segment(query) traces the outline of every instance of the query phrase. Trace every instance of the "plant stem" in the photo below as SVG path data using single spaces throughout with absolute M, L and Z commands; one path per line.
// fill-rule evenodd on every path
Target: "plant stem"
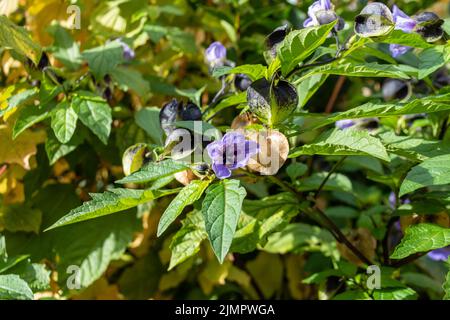
M 314 207 L 304 211 L 307 214 L 315 220 L 318 220 L 314 218 L 317 213 L 320 219 L 319 223 L 333 235 L 338 242 L 342 243 L 346 246 L 363 262 L 369 265 L 373 264 L 362 252 L 351 243 L 341 231 L 327 215 L 315 204 Z M 291 186 L 285 182 L 281 180 L 275 176 L 268 176 L 269 180 L 270 180 L 284 189 L 292 193 L 301 199 L 304 195 L 297 191 Z
M 291 71 L 286 75 L 286 78 L 288 78 L 294 74 L 305 69 L 313 67 L 325 65 L 333 62 L 339 59 L 337 58 L 339 57 L 335 57 L 322 61 L 316 62 L 309 64 L 298 66 Z
M 403 259 L 401 259 L 391 263 L 390 264 L 389 266 L 393 267 L 398 268 L 404 265 L 414 261 L 428 253 L 429 252 L 421 252 L 409 256 Z
M 331 96 L 329 100 L 325 109 L 325 113 L 331 113 L 335 104 L 339 94 L 345 82 L 346 77 L 344 76 L 339 76 L 339 77 L 334 88 Z
M 331 176 L 341 165 L 345 160 L 347 157 L 348 156 L 343 156 L 332 168 L 320 185 L 316 192 L 314 196 L 314 197 L 316 200 L 327 182 Z
M 356 256 L 363 262 L 368 265 L 372 265 L 372 263 L 359 249 L 354 246 L 334 223 L 316 204 L 314 207 L 316 213 L 318 213 L 320 218 L 323 219 L 324 224 L 322 225 L 330 231 L 337 241 L 343 244 L 349 248 L 352 252 Z M 315 212 L 309 212 L 313 214 Z

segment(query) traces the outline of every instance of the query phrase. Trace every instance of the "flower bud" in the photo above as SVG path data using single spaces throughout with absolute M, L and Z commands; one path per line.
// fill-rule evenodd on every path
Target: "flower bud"
M 129 147 L 124 153 L 122 159 L 122 163 L 123 169 L 125 176 L 127 176 L 134 172 L 138 170 L 145 164 L 152 161 L 151 151 L 147 144 L 139 143 Z
M 258 172 L 264 175 L 275 175 L 284 164 L 289 154 L 289 143 L 286 137 L 281 133 L 278 130 L 271 130 L 264 131 L 253 131 L 247 135 L 247 139 L 255 141 L 259 146 L 259 152 L 250 159 L 247 166 L 250 170 Z
M 413 18 L 417 23 L 416 27 L 415 27 L 414 31 L 420 34 L 425 40 L 429 42 L 433 42 L 441 39 L 444 34 L 442 27 L 444 21 L 438 17 L 435 13 L 431 12 L 424 12 L 414 16 Z
M 223 65 L 223 64 L 226 59 L 227 51 L 223 44 L 217 41 L 211 44 L 205 51 L 205 59 L 207 63 L 208 63 L 210 67 L 219 66 Z
M 382 3 L 374 2 L 367 5 L 355 19 L 355 32 L 361 37 L 376 37 L 385 35 L 391 31 L 394 27 L 394 19 L 392 14 L 388 7 Z
M 289 82 L 282 80 L 272 83 L 268 82 L 265 77 L 253 82 L 247 90 L 247 101 L 251 112 L 263 122 L 271 126 L 274 124 L 284 121 L 296 108 L 298 104 L 298 95 L 296 89 Z

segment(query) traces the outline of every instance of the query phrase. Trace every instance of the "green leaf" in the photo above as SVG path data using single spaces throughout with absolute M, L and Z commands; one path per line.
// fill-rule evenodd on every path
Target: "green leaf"
M 164 145 L 163 136 L 163 132 L 160 123 L 159 119 L 159 115 L 160 109 L 156 107 L 147 107 L 139 110 L 134 116 L 136 124 L 140 127 L 145 130 L 145 131 L 155 144 Z
M 421 188 L 430 186 L 450 184 L 450 155 L 444 155 L 431 158 L 414 167 L 409 171 L 400 188 L 399 197 Z
M 248 75 L 250 79 L 254 81 L 259 79 L 265 76 L 268 68 L 260 64 L 253 65 L 247 64 L 235 67 L 228 67 L 226 66 L 222 67 L 218 67 L 213 70 L 213 77 L 219 77 L 230 74 L 243 74 Z
M 82 57 L 87 60 L 90 68 L 97 79 L 101 79 L 104 75 L 108 74 L 114 70 L 123 60 L 123 49 L 118 41 L 114 41 L 106 44 L 83 52 Z
M 8 249 L 11 254 L 28 253 L 33 261 L 41 261 L 45 259 L 55 265 L 58 273 L 58 285 L 64 292 L 68 291 L 68 283 L 74 284 L 75 279 L 79 279 L 80 289 L 86 288 L 102 275 L 110 264 L 112 260 L 120 258 L 142 224 L 141 219 L 137 218 L 136 210 L 129 210 L 121 214 L 105 216 L 100 219 L 95 219 L 53 230 L 35 235 L 26 235 L 22 233 L 8 234 Z M 37 190 L 37 194 L 33 199 L 37 208 L 43 212 L 43 226 L 48 226 L 72 209 L 80 205 L 80 200 L 73 186 L 68 184 L 51 184 Z M 73 269 L 74 265 L 80 269 Z
M 393 132 L 387 131 L 378 135 L 378 136 L 382 141 L 388 151 L 409 159 L 413 161 L 421 162 L 429 158 L 447 154 L 450 154 L 450 144 L 446 142 L 437 140 L 428 140 L 407 136 L 398 136 Z
M 275 232 L 282 230 L 299 212 L 300 205 L 295 197 L 290 193 L 282 193 L 270 196 L 257 200 L 244 200 L 242 212 L 238 221 L 238 226 L 232 243 L 231 252 L 246 253 L 256 250 L 260 246 L 264 246 L 267 242 L 268 237 Z
M 63 88 L 64 89 L 62 85 L 55 85 L 54 83 L 46 73 L 43 74 L 43 75 L 41 84 L 39 92 L 39 98 L 41 106 L 45 106 L 50 103 L 54 101 L 51 101 L 58 95 L 63 92 Z
M 317 67 L 313 69 L 305 75 L 295 82 L 300 83 L 310 76 L 318 74 L 327 74 L 340 75 L 352 77 L 384 77 L 404 79 L 409 79 L 413 76 L 417 75 L 419 69 L 405 65 L 399 65 L 372 63 L 365 63 L 363 64 L 356 62 L 345 60 Z
M 105 100 L 88 92 L 83 92 L 79 91 L 72 101 L 72 106 L 82 123 L 86 126 L 106 145 L 111 131 L 111 126 L 112 120 L 111 109 Z
M 298 108 L 303 108 L 310 99 L 317 91 L 323 84 L 328 78 L 328 75 L 324 74 L 317 74 L 308 78 L 301 82 L 297 85 L 297 89 L 299 100 Z
M 10 257 L 6 258 L 6 260 L 1 259 L 0 262 L 0 274 L 5 272 L 27 259 L 30 256 L 26 255 L 17 255 L 19 256 Z
M 332 235 L 327 231 L 323 230 L 318 227 L 313 226 L 301 223 L 294 223 L 287 226 L 281 232 L 277 232 L 271 235 L 263 249 L 268 252 L 273 253 L 278 253 L 283 254 L 300 249 L 303 246 L 307 246 L 312 241 L 325 243 L 334 241 Z
M 116 189 L 112 189 L 100 194 L 91 194 L 92 199 L 79 207 L 72 210 L 66 215 L 60 219 L 51 226 L 44 231 L 47 231 L 59 227 L 78 222 L 92 219 L 128 209 L 155 199 L 178 192 L 178 189 L 173 189 L 165 191 L 146 189 L 148 190 L 139 190 L 118 188 Z
M 324 186 L 324 190 L 331 190 L 347 192 L 352 193 L 353 189 L 352 182 L 348 177 L 342 174 L 338 173 L 332 173 L 328 180 Z M 317 190 L 324 180 L 328 174 L 328 172 L 317 172 L 308 177 L 301 180 L 301 184 L 299 185 L 298 189 L 302 191 L 312 191 Z
M 23 132 L 35 124 L 40 122 L 46 119 L 50 114 L 48 110 L 41 109 L 35 106 L 27 106 L 21 109 L 13 128 L 13 139 L 15 139 Z
M 185 207 L 192 204 L 200 198 L 203 193 L 210 183 L 210 180 L 193 180 L 190 184 L 183 188 L 172 201 L 166 209 L 161 217 L 158 225 L 157 234 L 158 238 L 169 226 L 182 212 Z
M 389 157 L 384 146 L 382 144 L 380 140 L 370 135 L 367 131 L 350 129 L 345 130 L 331 129 L 318 137 L 313 143 L 292 149 L 289 157 L 294 158 L 303 155 L 313 155 L 317 154 L 322 155 L 369 155 L 386 161 L 390 161 Z
M 200 245 L 203 240 L 207 238 L 203 217 L 200 211 L 194 211 L 186 215 L 186 218 L 182 221 L 182 226 L 173 237 L 170 245 L 171 253 L 169 268 L 168 270 L 170 270 L 194 255 L 200 250 Z
M 374 300 L 416 300 L 418 295 L 417 294 L 413 289 L 409 288 L 385 288 L 381 289 L 378 289 L 373 291 L 373 296 Z
M 156 294 L 161 276 L 164 270 L 157 253 L 153 250 L 133 263 L 130 267 L 125 269 L 120 278 L 118 284 L 120 291 L 127 299 L 134 300 L 142 300 L 151 298 Z
M 245 189 L 240 186 L 239 180 L 222 180 L 221 182 L 211 185 L 206 191 L 206 195 L 202 205 L 202 212 L 205 222 L 206 230 L 214 252 L 220 263 L 222 263 L 231 245 L 241 210 L 242 203 L 246 195 Z
M 36 43 L 31 40 L 31 38 L 25 29 L 16 25 L 10 21 L 7 17 L 2 15 L 0 18 L 0 47 L 11 48 L 16 52 L 21 55 L 29 58 L 37 65 L 40 59 L 42 52 L 41 47 Z
M 33 293 L 27 283 L 22 279 L 19 276 L 11 274 L 12 275 L 0 275 L 0 299 L 7 300 L 31 300 L 34 298 Z
M 294 181 L 299 177 L 303 175 L 307 172 L 308 168 L 305 164 L 298 162 L 294 163 L 292 163 L 286 168 L 286 172 L 291 179 L 293 181 Z
M 400 243 L 395 249 L 391 256 L 392 259 L 401 259 L 419 252 L 427 252 L 436 249 L 442 248 L 450 245 L 450 229 L 433 224 L 421 223 L 420 224 L 412 225 L 406 229 L 405 234 Z
M 442 298 L 445 300 L 450 300 L 450 267 L 449 270 L 446 276 L 445 282 L 444 282 L 442 287 L 445 293 L 444 297 Z M 447 266 L 450 266 L 450 256 L 447 261 Z
M 12 204 L 4 207 L 0 207 L 0 230 L 5 229 L 12 232 L 22 231 L 29 232 L 33 232 L 38 233 L 41 223 L 42 218 L 42 214 L 39 210 L 31 208 L 27 205 L 23 204 Z
M 301 29 L 290 32 L 279 46 L 278 45 L 277 51 L 281 64 L 281 68 L 283 75 L 287 74 L 297 66 L 301 62 L 314 52 L 314 50 L 324 43 L 330 33 L 334 27 L 337 21 L 334 21 L 329 24 L 320 26 Z
M 50 165 L 54 164 L 57 160 L 73 151 L 83 142 L 84 138 L 82 135 L 74 135 L 70 141 L 65 144 L 63 144 L 58 140 L 54 134 L 53 130 L 48 131 L 47 139 L 45 143 L 45 148 L 49 161 Z
M 201 96 L 205 89 L 206 89 L 206 85 L 198 89 L 183 89 L 175 88 L 174 90 L 174 94 L 184 97 L 186 97 L 194 102 L 195 104 L 200 105 L 201 105 Z
M 53 24 L 47 29 L 52 36 L 55 40 L 53 44 L 51 49 L 54 57 L 64 64 L 66 66 L 72 70 L 77 70 L 81 66 L 82 62 L 82 58 L 78 44 L 75 42 L 69 32 L 59 24 Z
M 0 109 L 0 116 L 2 116 L 7 112 L 11 111 L 18 108 L 18 107 L 27 103 L 32 99 L 36 97 L 38 92 L 39 91 L 35 88 L 31 89 L 24 90 L 14 95 L 8 99 L 8 104 L 6 108 L 2 109 Z
M 144 166 L 139 170 L 124 178 L 115 182 L 121 184 L 132 183 L 143 183 L 152 181 L 161 178 L 169 176 L 181 171 L 188 169 L 187 165 L 183 163 L 169 159 L 158 162 L 151 162 Z
M 419 63 L 419 68 L 418 78 L 422 80 L 440 68 L 448 61 L 450 57 L 445 55 L 445 46 L 434 46 L 424 50 L 418 55 Z
M 433 45 L 425 41 L 422 36 L 414 32 L 408 33 L 401 30 L 393 30 L 389 35 L 376 39 L 377 42 L 395 44 L 417 48 L 425 49 L 433 47 Z
M 125 91 L 130 89 L 137 93 L 138 95 L 142 96 L 146 96 L 149 92 L 150 88 L 150 84 L 143 78 L 141 73 L 137 71 L 130 68 L 119 66 L 110 73 L 113 79 L 117 82 L 121 89 L 125 90 Z
M 57 139 L 63 144 L 64 144 L 70 141 L 75 131 L 78 118 L 77 114 L 74 110 L 71 104 L 67 101 L 62 101 L 52 110 L 51 115 L 52 119 L 51 126 Z
M 50 270 L 48 270 L 44 264 L 30 263 L 28 260 L 27 263 L 23 263 L 17 266 L 9 272 L 13 274 L 16 274 L 26 281 L 30 288 L 34 291 L 42 291 L 50 289 Z
M 242 104 L 246 104 L 247 100 L 246 96 L 246 92 L 241 92 L 241 93 L 234 95 L 232 95 L 221 100 L 218 104 L 211 108 L 209 108 L 205 110 L 206 116 L 205 114 L 204 119 L 208 119 L 211 116 L 225 109 L 233 106 L 237 106 Z
M 377 117 L 386 117 L 411 114 L 427 113 L 431 113 L 450 110 L 450 93 L 424 97 L 423 98 L 415 99 L 405 103 L 375 103 L 369 102 L 362 105 L 343 112 L 333 114 L 329 116 L 324 116 L 313 113 L 302 113 L 301 115 L 305 117 L 312 117 L 317 118 L 313 125 L 310 126 L 297 131 L 296 134 L 320 128 L 333 123 L 339 120 L 350 119 L 355 119 Z

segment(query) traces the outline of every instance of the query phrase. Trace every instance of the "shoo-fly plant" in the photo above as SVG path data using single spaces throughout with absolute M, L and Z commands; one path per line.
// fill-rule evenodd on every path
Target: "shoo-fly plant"
M 80 1 L 76 2 L 93 9 L 81 30 L 67 30 L 61 17 L 44 26 L 38 0 L 28 9 L 8 12 L 0 5 L 0 39 L 2 63 L 0 102 L 0 298 L 31 298 L 39 296 L 97 298 L 100 291 L 131 299 L 163 298 L 328 299 L 450 299 L 450 130 L 450 79 L 449 75 L 450 53 L 448 9 L 425 1 L 368 2 L 364 1 L 222 1 L 177 1 L 158 6 L 159 1 L 122 1 L 116 6 L 109 1 Z M 367 286 L 369 266 L 381 269 L 380 287 Z M 79 267 L 79 287 L 67 287 L 69 265 Z M 14 23 L 26 21 L 29 32 Z

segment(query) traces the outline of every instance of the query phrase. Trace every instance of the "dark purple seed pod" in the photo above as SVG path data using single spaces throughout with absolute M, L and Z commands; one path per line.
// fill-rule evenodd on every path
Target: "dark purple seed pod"
M 398 100 L 403 100 L 409 97 L 412 93 L 412 88 L 409 82 L 404 81 L 396 79 L 386 79 L 383 83 L 382 87 L 382 91 L 383 97 L 385 101 Z
M 386 5 L 378 2 L 374 2 L 367 5 L 355 19 L 355 33 L 361 37 L 376 37 L 385 35 L 391 31 L 394 27 L 394 19 L 392 13 Z
M 159 115 L 161 128 L 163 129 L 166 134 L 167 135 L 171 135 L 170 134 L 174 129 L 174 124 L 177 120 L 179 118 L 179 114 L 181 110 L 182 104 L 182 103 L 175 99 L 174 99 L 164 105 L 160 111 Z
M 450 85 L 450 77 L 446 68 L 440 68 L 436 73 L 433 78 L 433 85 L 439 89 Z
M 235 76 L 234 83 L 236 90 L 241 92 L 246 91 L 251 84 L 252 82 L 250 78 L 247 75 L 243 74 L 236 74 Z
M 112 92 L 110 88 L 108 87 L 107 86 L 103 92 L 103 97 L 106 101 L 110 102 L 112 99 Z
M 278 27 L 271 32 L 266 38 L 265 42 L 266 48 L 265 55 L 268 60 L 274 59 L 276 57 L 277 53 L 277 48 L 279 44 L 283 41 L 289 32 L 289 28 L 287 24 L 282 26 Z
M 42 52 L 42 53 L 41 57 L 37 66 L 40 71 L 41 69 L 41 71 L 46 67 L 50 66 L 50 62 L 48 56 L 45 52 Z
M 191 102 L 188 102 L 182 109 L 181 113 L 181 117 L 183 121 L 197 121 L 202 119 L 202 113 L 200 108 L 195 104 Z
M 261 78 L 251 84 L 247 91 L 247 101 L 251 112 L 263 122 L 270 125 L 284 121 L 296 108 L 298 104 L 298 95 L 296 89 L 289 82 L 282 80 L 272 84 L 264 78 Z
M 423 12 L 412 17 L 417 23 L 416 28 L 415 26 L 414 31 L 420 34 L 426 41 L 430 42 L 434 42 L 441 39 L 443 37 L 444 33 L 442 26 L 444 24 L 444 20 L 443 20 L 433 12 Z

